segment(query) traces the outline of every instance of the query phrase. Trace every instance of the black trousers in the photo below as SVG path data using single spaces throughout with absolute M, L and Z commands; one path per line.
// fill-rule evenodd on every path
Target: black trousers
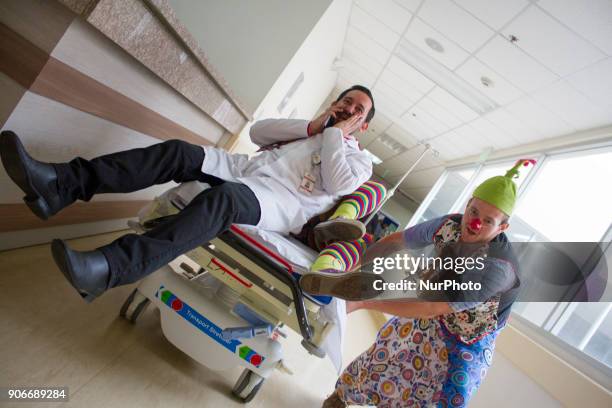
M 259 222 L 261 211 L 259 203 L 253 192 L 244 184 L 224 181 L 216 177 L 201 172 L 204 155 L 203 147 L 176 140 L 172 140 L 145 148 L 133 149 L 103 156 L 90 160 L 76 158 L 68 163 L 54 165 L 58 175 L 58 188 L 63 204 L 67 205 L 78 199 L 88 201 L 97 193 L 123 193 L 135 191 L 154 185 L 174 181 L 178 183 L 190 181 L 208 182 L 212 187 L 197 195 L 179 214 L 142 235 L 128 234 L 100 248 L 109 262 L 111 275 L 108 288 L 134 282 L 148 275 L 178 256 L 212 239 L 235 223 L 255 225 Z

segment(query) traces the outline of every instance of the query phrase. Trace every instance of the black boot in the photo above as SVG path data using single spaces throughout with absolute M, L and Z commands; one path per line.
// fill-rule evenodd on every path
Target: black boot
M 16 134 L 11 131 L 3 131 L 0 136 L 0 156 L 4 167 L 9 176 L 25 194 L 24 201 L 35 215 L 44 220 L 55 214 L 63 208 L 58 191 L 56 170 L 53 165 L 37 161 L 30 157 Z
M 54 239 L 51 247 L 54 260 L 71 285 L 78 291 L 85 301 L 90 302 L 107 290 L 110 276 L 110 268 L 105 256 L 100 250 L 86 251 L 76 251 L 69 248 L 63 240 Z

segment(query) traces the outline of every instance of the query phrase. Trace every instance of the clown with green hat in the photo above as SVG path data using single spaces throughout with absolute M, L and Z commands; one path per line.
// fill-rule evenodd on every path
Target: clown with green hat
M 394 316 L 380 330 L 374 344 L 349 364 L 337 380 L 334 391 L 324 403 L 323 407 L 345 407 L 351 405 L 415 406 L 420 407 L 441 406 L 464 407 L 479 386 L 491 362 L 496 337 L 506 324 L 512 306 L 517 296 L 520 283 L 517 276 L 518 264 L 509 241 L 504 232 L 510 227 L 508 221 L 515 207 L 517 195 L 516 179 L 521 167 L 536 164 L 534 159 L 520 159 L 505 175 L 489 178 L 477 186 L 467 204 L 463 214 L 450 214 L 427 221 L 386 237 L 368 249 L 360 271 L 341 273 L 331 270 L 314 272 L 303 276 L 300 283 L 304 291 L 315 294 L 333 295 L 347 300 L 347 311 L 366 309 L 380 311 Z M 471 244 L 482 261 L 481 280 L 483 289 L 477 295 L 454 292 L 443 300 L 403 299 L 381 300 L 371 299 L 380 295 L 381 275 L 365 271 L 370 260 L 382 257 L 389 258 L 403 249 L 425 248 L 428 244 L 440 259 L 448 248 L 471 246 L 466 244 Z M 470 274 L 445 270 L 442 276 L 453 276 L 456 281 L 465 278 Z M 437 270 L 424 268 L 416 273 L 423 277 L 436 276 Z

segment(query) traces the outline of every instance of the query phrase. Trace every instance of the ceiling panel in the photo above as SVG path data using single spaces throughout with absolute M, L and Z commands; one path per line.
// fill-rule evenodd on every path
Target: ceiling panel
M 373 95 L 378 99 L 384 99 L 388 102 L 396 105 L 396 112 L 399 112 L 400 115 L 407 110 L 411 106 L 415 103 L 416 99 L 407 96 L 400 93 L 393 87 L 389 85 L 382 81 L 378 81 L 376 85 L 372 88 Z
M 469 123 L 469 127 L 478 133 L 484 136 L 491 141 L 495 149 L 498 150 L 517 145 L 520 143 L 512 137 L 512 136 L 496 126 L 485 118 L 481 118 Z
M 360 66 L 376 76 L 379 75 L 382 70 L 384 62 L 380 62 L 370 57 L 365 53 L 359 49 L 352 46 L 345 46 L 342 52 L 342 57 L 341 64 L 355 64 Z
M 358 6 L 368 13 L 371 16 L 385 23 L 390 28 L 398 34 L 402 34 L 409 22 L 412 15 L 407 9 L 396 3 L 392 0 L 355 0 L 354 5 Z
M 474 111 L 462 102 L 441 87 L 436 87 L 433 91 L 428 94 L 428 97 L 460 119 L 461 121 L 466 122 L 470 121 L 480 116 Z
M 468 156 L 470 153 L 462 147 L 462 144 L 460 140 L 458 142 L 456 135 L 449 133 L 443 135 L 429 141 L 428 141 L 435 150 L 439 152 L 441 159 L 446 161 L 450 160 L 459 159 L 457 158 Z
M 427 111 L 417 104 L 410 109 L 409 112 L 403 115 L 403 123 L 410 122 L 415 122 L 426 128 L 430 129 L 433 133 L 435 137 L 436 136 L 448 130 L 450 127 L 431 115 L 431 113 Z
M 436 136 L 436 132 L 434 130 L 423 124 L 421 120 L 417 121 L 415 118 L 410 115 L 405 115 L 397 119 L 397 124 L 401 127 L 405 129 L 415 137 L 419 140 L 429 139 Z
M 463 8 L 478 18 L 483 22 L 496 30 L 500 29 L 504 25 L 517 15 L 525 6 L 530 3 L 526 0 L 461 0 L 457 3 Z
M 391 119 L 387 117 L 384 113 L 379 111 L 377 105 L 377 101 L 374 97 L 376 111 L 374 117 L 369 123 L 368 130 L 376 133 L 380 133 L 387 129 L 393 123 Z
M 358 141 L 361 147 L 365 148 L 379 136 L 379 133 L 374 130 L 369 129 L 364 132 L 357 135 Z
M 365 86 L 370 87 L 374 82 L 376 78 L 376 74 L 372 73 L 359 65 L 355 63 L 351 63 L 348 59 L 343 66 L 338 69 L 339 74 L 347 79 L 347 81 L 354 84 L 359 83 Z
M 396 33 L 380 21 L 370 16 L 361 8 L 357 6 L 353 6 L 352 9 L 349 24 L 360 30 L 361 32 L 365 33 L 375 41 L 388 49 L 393 49 L 394 45 L 398 42 L 400 35 Z
M 501 36 L 497 36 L 480 51 L 476 55 L 479 59 L 517 87 L 526 92 L 531 92 L 555 81 L 559 77 L 536 61 L 510 42 Z
M 393 156 L 397 156 L 397 152 L 391 149 L 384 144 L 379 141 L 381 139 L 377 139 L 367 145 L 367 149 L 372 153 L 384 161 Z
M 339 71 L 339 75 L 337 76 L 336 83 L 336 87 L 340 89 L 347 89 L 354 85 L 356 82 L 351 78 L 349 74 L 345 72 L 344 76 L 340 69 Z M 362 84 L 365 85 L 365 83 Z M 336 99 L 335 97 L 334 100 Z
M 533 94 L 534 101 L 547 108 L 553 113 L 561 117 L 579 130 L 592 128 L 600 126 L 608 125 L 612 123 L 612 115 L 589 100 L 581 93 L 577 91 L 565 81 L 559 81 Z
M 536 129 L 544 137 L 551 137 L 569 134 L 575 131 L 575 128 L 570 125 L 559 116 L 552 113 L 547 109 L 536 103 L 531 97 L 526 96 L 506 106 L 506 110 L 520 121 L 531 128 Z
M 422 97 L 423 93 L 420 89 L 416 88 L 396 74 L 392 72 L 387 68 L 382 73 L 379 79 L 379 81 L 383 82 L 392 87 L 399 93 L 406 96 L 411 100 L 415 102 Z
M 446 66 L 450 69 L 454 69 L 462 62 L 466 60 L 469 55 L 467 52 L 420 19 L 414 18 L 405 35 L 407 39 L 438 61 Z M 428 38 L 434 39 L 444 48 L 443 52 L 436 51 L 428 46 L 426 42 Z
M 457 140 L 466 145 L 474 145 L 467 150 L 481 152 L 488 149 L 494 149 L 498 148 L 496 145 L 496 141 L 485 133 L 480 132 L 474 128 L 469 124 L 464 124 L 464 125 L 453 130 Z
M 541 7 L 563 23 L 589 41 L 612 57 L 612 18 L 612 2 L 609 0 L 591 0 L 587 1 L 567 0 L 540 0 L 538 4 Z
M 481 92 L 492 99 L 500 105 L 504 105 L 518 99 L 524 93 L 503 78 L 503 77 L 477 59 L 473 57 L 455 71 L 456 73 Z M 483 77 L 490 79 L 493 85 L 488 86 L 484 86 L 482 82 Z
M 428 113 L 434 118 L 445 125 L 447 129 L 456 127 L 462 124 L 464 122 L 448 110 L 441 106 L 431 98 L 428 96 L 419 101 L 419 103 L 414 107 L 420 109 Z
M 419 12 L 418 16 L 441 32 L 446 38 L 450 39 L 458 45 L 469 52 L 473 52 L 493 36 L 494 31 L 489 28 L 470 14 L 450 0 L 426 0 Z
M 416 161 L 425 149 L 424 145 L 415 146 L 409 150 L 397 156 L 390 159 L 381 165 L 388 171 L 389 175 L 398 177 L 404 174 Z M 433 152 L 428 152 L 421 160 L 418 164 L 416 169 L 424 169 L 436 166 L 441 165 L 441 161 L 436 157 L 434 156 Z
M 387 129 L 386 128 L 384 132 L 405 146 L 410 148 L 418 144 L 418 139 L 412 134 L 405 129 L 401 127 L 396 124 L 394 124 Z
M 403 112 L 399 106 L 395 103 L 388 97 L 384 94 L 380 93 L 375 93 L 374 97 L 376 101 L 376 108 L 382 112 L 388 117 L 396 123 L 401 120 L 401 116 Z
M 410 11 L 414 13 L 418 8 L 423 0 L 394 0 L 395 2 Z
M 504 130 L 504 132 L 508 134 L 520 144 L 531 143 L 543 136 L 535 129 L 529 127 L 516 117 L 503 108 L 500 108 L 486 115 L 485 118 L 497 127 Z
M 581 92 L 595 103 L 611 112 L 612 110 L 612 57 L 607 59 L 572 75 L 566 79 L 571 86 Z
M 421 73 L 397 57 L 396 56 L 392 56 L 389 61 L 387 66 L 388 70 L 398 76 L 402 82 L 407 84 L 423 93 L 430 91 L 436 84 Z
M 391 54 L 391 50 L 394 44 L 387 44 L 387 48 L 372 39 L 355 27 L 349 25 L 346 35 L 345 46 L 349 45 L 360 49 L 372 58 L 380 62 L 383 62 L 387 60 Z
M 472 128 L 468 126 L 462 126 L 444 135 L 455 143 L 455 144 L 460 145 L 461 149 L 468 155 L 473 155 L 480 154 L 485 151 L 494 147 L 489 139 L 480 133 L 474 132 Z
M 605 58 L 605 54 L 546 14 L 539 7 L 530 7 L 507 27 L 503 31 L 507 39 L 511 35 L 518 37 L 517 45 L 544 65 L 560 76 L 566 76 L 599 60 Z

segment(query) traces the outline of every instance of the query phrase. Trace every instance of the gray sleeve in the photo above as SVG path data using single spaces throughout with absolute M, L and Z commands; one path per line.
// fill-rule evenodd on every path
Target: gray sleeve
M 477 273 L 467 272 L 461 276 L 461 281 L 465 282 L 468 281 L 479 282 L 482 286 L 479 291 L 464 291 L 452 294 L 449 304 L 454 311 L 459 311 L 472 308 L 484 302 L 494 296 L 505 292 L 513 288 L 517 278 L 515 272 L 514 268 L 510 262 L 497 258 L 487 258 L 484 263 L 484 268 Z
M 449 305 L 454 312 L 459 312 L 465 310 L 470 309 L 482 303 L 483 302 L 476 301 L 472 301 L 474 302 L 448 302 Z
M 434 235 L 442 225 L 448 218 L 448 214 L 416 225 L 403 231 L 403 237 L 408 248 L 417 248 L 432 244 Z

